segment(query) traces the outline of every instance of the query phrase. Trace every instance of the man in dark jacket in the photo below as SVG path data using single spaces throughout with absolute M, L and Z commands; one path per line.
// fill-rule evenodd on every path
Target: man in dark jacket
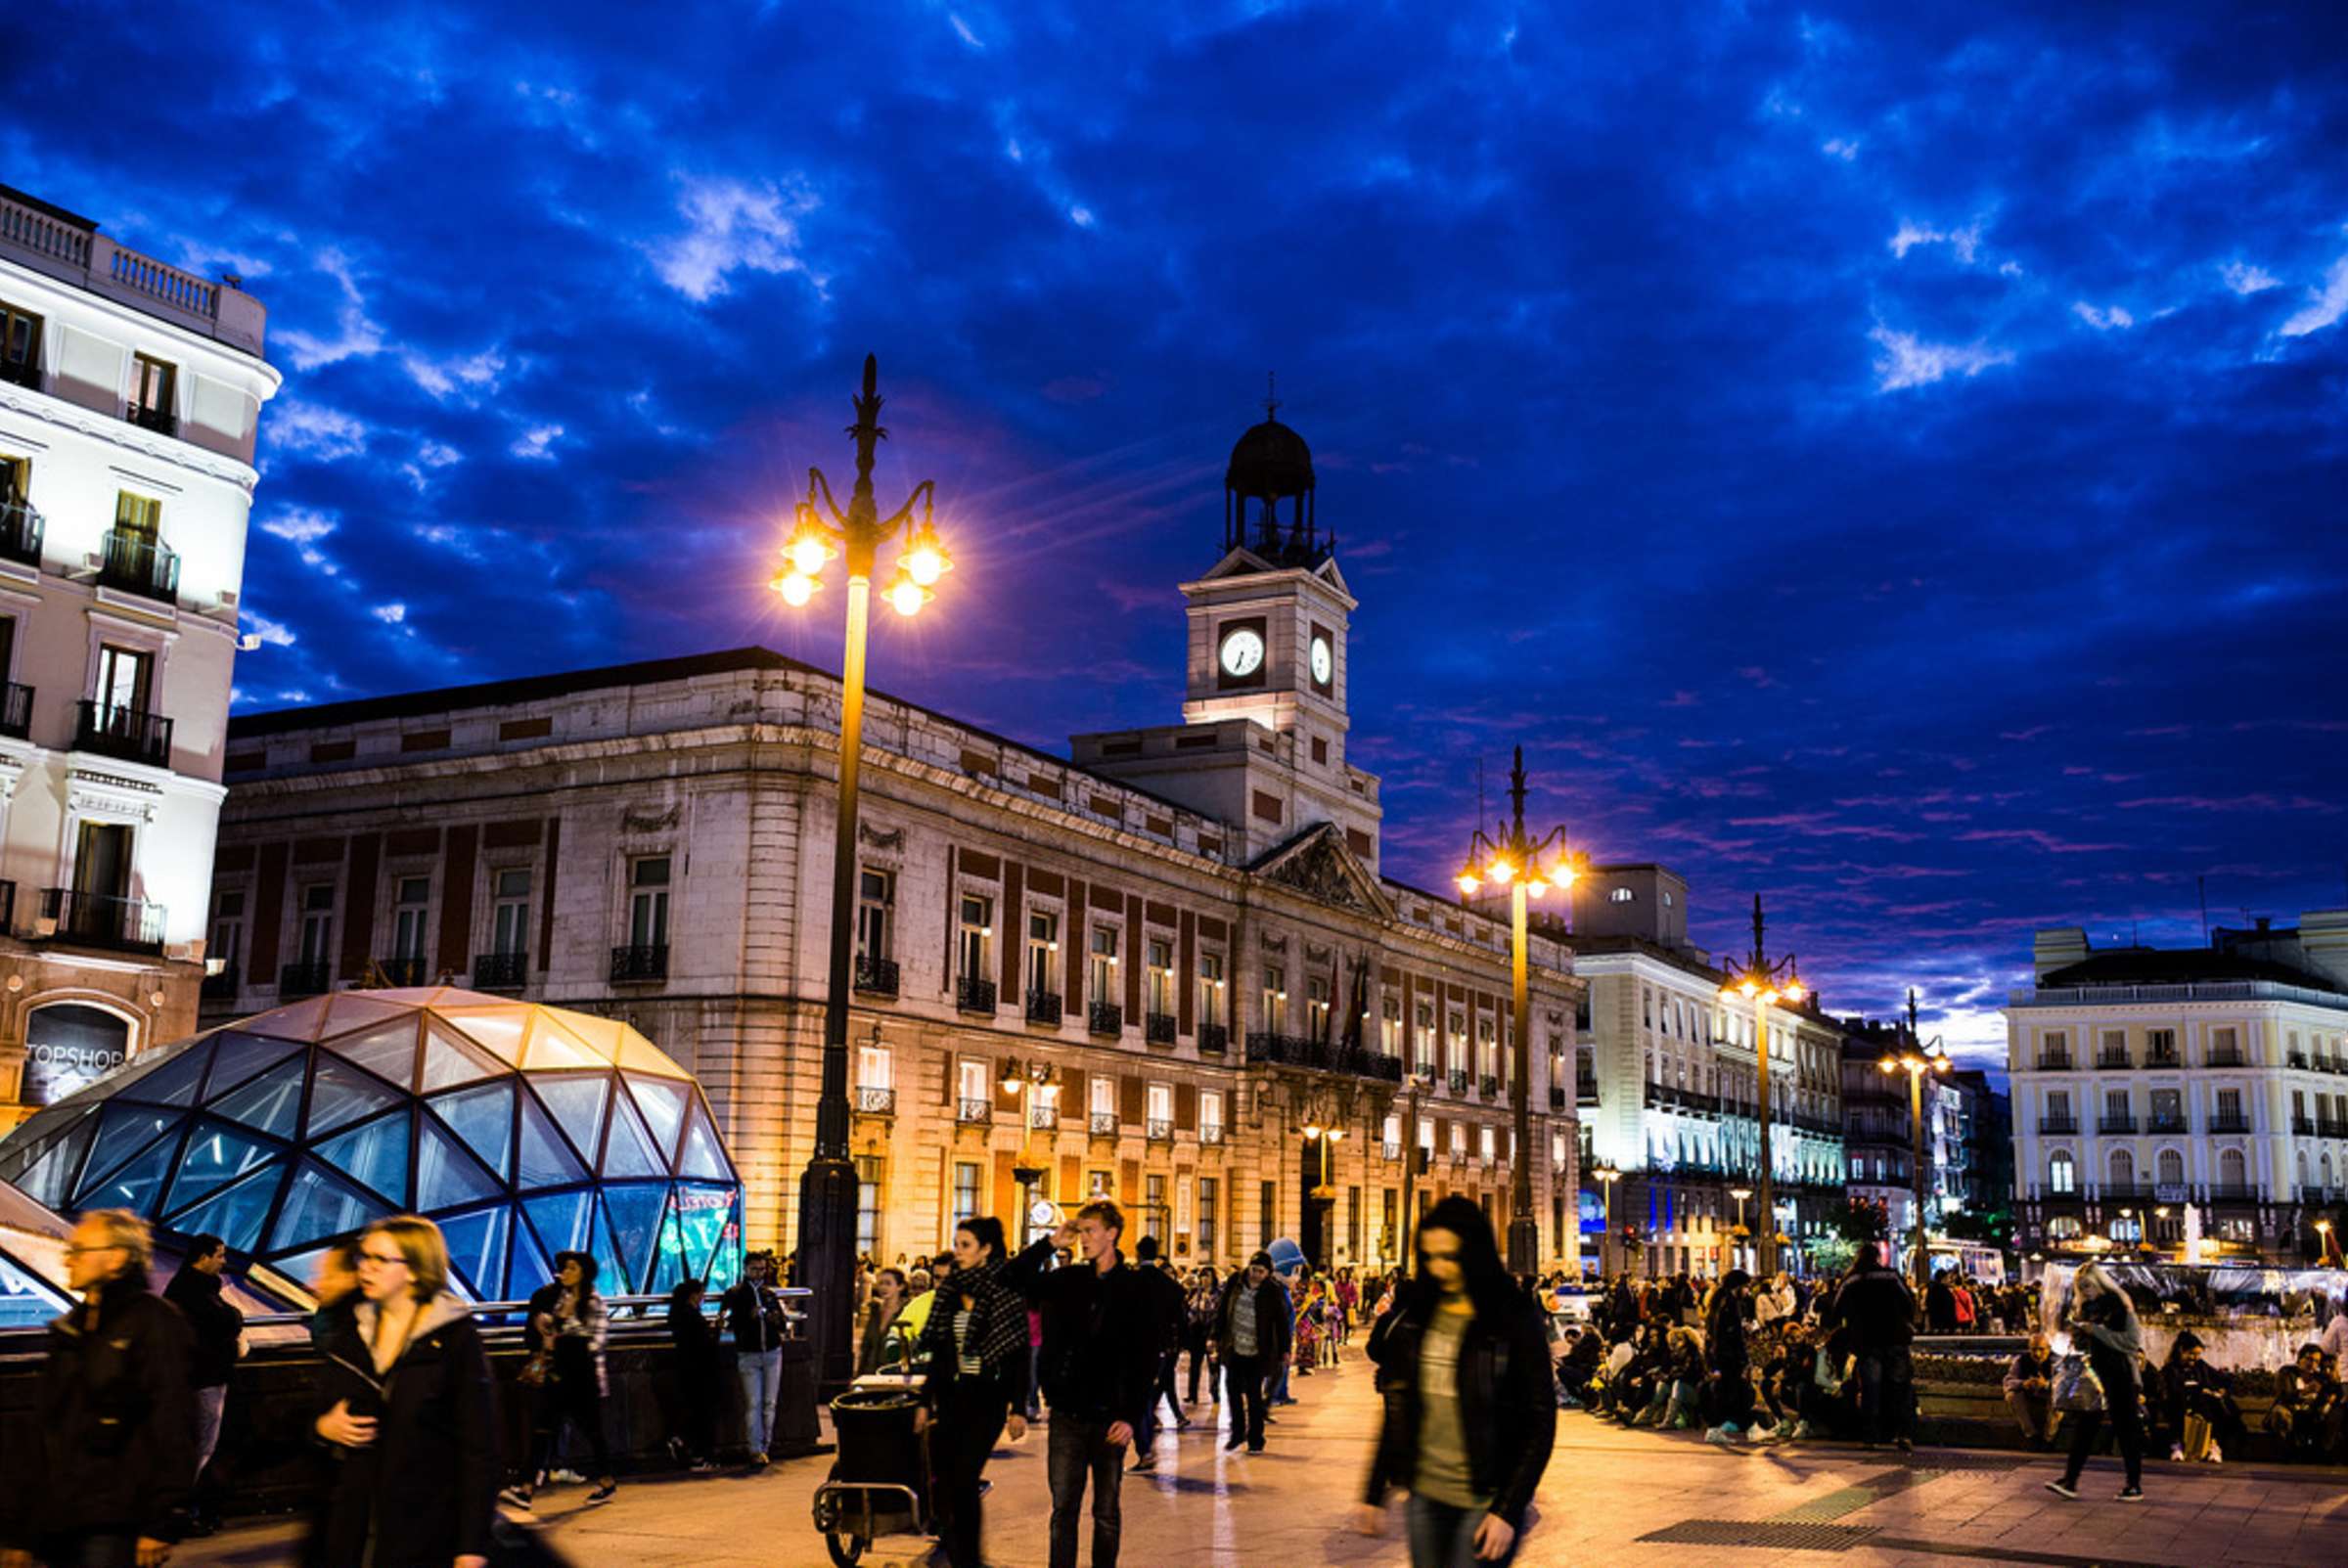
M 1175 1374 L 1187 1323 L 1187 1300 L 1183 1286 L 1161 1261 L 1156 1237 L 1145 1236 L 1137 1242 L 1135 1254 L 1138 1271 L 1152 1299 L 1159 1358 L 1141 1427 L 1137 1429 L 1135 1472 L 1151 1472 L 1155 1464 L 1154 1441 L 1158 1427 L 1158 1405 L 1161 1398 L 1174 1410 L 1179 1428 L 1190 1424 L 1175 1384 Z
M 152 1248 L 146 1224 L 125 1210 L 100 1210 L 82 1216 L 68 1246 L 68 1284 L 84 1301 L 52 1324 L 26 1442 L 16 1449 L 0 1498 L 0 1560 L 15 1568 L 33 1554 L 48 1562 L 158 1568 L 182 1536 L 194 1470 L 195 1416 L 188 1378 L 189 1331 L 177 1310 L 152 1292 L 146 1276 Z
M 1883 1265 L 1879 1247 L 1872 1242 L 1863 1244 L 1837 1291 L 1829 1313 L 1829 1325 L 1841 1329 L 1858 1364 L 1863 1434 L 1868 1448 L 1889 1437 L 1903 1453 L 1913 1450 L 1914 1389 L 1911 1351 L 1917 1314 L 1915 1295 L 1903 1277 Z
M 1076 1568 L 1078 1517 L 1089 1477 L 1093 1493 L 1092 1568 L 1115 1568 L 1121 1530 L 1119 1499 L 1124 1450 L 1141 1427 L 1154 1383 L 1159 1341 L 1149 1285 L 1117 1250 L 1123 1228 L 1123 1214 L 1114 1202 L 1096 1198 L 1053 1233 L 1026 1248 L 1004 1269 L 999 1281 L 1038 1305 L 1042 1318 L 1041 1383 L 1050 1411 L 1048 1477 L 1053 1502 L 1050 1532 L 1050 1568 Z M 1057 1249 L 1074 1247 L 1080 1256 L 1072 1266 L 1046 1272 Z
M 1273 1276 L 1270 1252 L 1257 1251 L 1245 1271 L 1228 1282 L 1221 1293 L 1209 1332 L 1210 1345 L 1226 1375 L 1229 1433 L 1226 1448 L 1235 1451 L 1244 1444 L 1252 1455 L 1264 1452 L 1269 1381 L 1288 1356 L 1292 1324 L 1288 1295 Z
M 772 1251 L 757 1251 L 745 1258 L 745 1278 L 727 1290 L 721 1299 L 721 1310 L 737 1355 L 737 1369 L 744 1395 L 745 1435 L 754 1467 L 768 1464 L 773 1414 L 779 1386 L 781 1348 L 785 1322 L 781 1298 L 772 1282 L 773 1261 Z
M 163 1295 L 185 1318 L 192 1335 L 190 1380 L 196 1409 L 195 1464 L 190 1485 L 200 1486 L 203 1471 L 216 1448 L 232 1368 L 244 1353 L 242 1311 L 224 1299 L 221 1276 L 229 1259 L 225 1241 L 213 1234 L 196 1235 L 184 1261 L 167 1285 Z M 200 1492 L 190 1534 L 210 1535 L 217 1529 Z
M 1951 1285 L 1949 1269 L 1933 1275 L 1926 1288 L 1924 1299 L 1924 1314 L 1929 1332 L 1936 1335 L 1957 1333 L 1960 1325 L 1956 1297 Z

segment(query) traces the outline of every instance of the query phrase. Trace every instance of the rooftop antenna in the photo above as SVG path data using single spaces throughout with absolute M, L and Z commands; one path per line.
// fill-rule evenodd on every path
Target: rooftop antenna
M 1267 371 L 1267 397 L 1264 404 L 1266 411 L 1268 424 L 1273 419 L 1279 406 L 1276 390 L 1276 372 Z
M 2210 933 L 2206 888 L 2206 875 L 2198 875 L 2196 881 L 2200 907 L 2202 927 L 2205 947 L 2210 944 Z

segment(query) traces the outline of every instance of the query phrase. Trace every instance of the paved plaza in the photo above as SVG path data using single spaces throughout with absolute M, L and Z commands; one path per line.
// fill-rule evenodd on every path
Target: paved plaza
M 2022 1563 L 2063 1568 L 2268 1564 L 2306 1568 L 2342 1561 L 2348 1537 L 2348 1474 L 2334 1470 L 2148 1465 L 2145 1503 L 2118 1504 L 2115 1460 L 2098 1460 L 2076 1504 L 2041 1490 L 2059 1462 L 2047 1456 L 1926 1449 L 1909 1458 L 1839 1445 L 1721 1451 L 1685 1434 L 1635 1433 L 1566 1412 L 1520 1562 L 1528 1568 L 1623 1564 L 1882 1564 Z M 1344 1366 L 1295 1383 L 1299 1404 L 1281 1411 L 1266 1455 L 1227 1454 L 1206 1422 L 1160 1438 L 1158 1473 L 1126 1478 L 1124 1561 L 1133 1568 L 1332 1568 L 1404 1562 L 1397 1504 L 1384 1539 L 1352 1534 L 1349 1515 L 1377 1425 L 1364 1362 L 1350 1353 Z M 538 1514 L 544 1536 L 579 1568 L 790 1568 L 827 1560 L 810 1523 L 810 1499 L 829 1462 L 820 1458 L 781 1463 L 765 1473 L 629 1483 L 610 1505 L 584 1506 L 585 1488 L 560 1488 L 542 1497 Z M 1048 1549 L 1042 1429 L 997 1452 L 987 1517 L 991 1566 L 1044 1568 Z M 190 1546 L 181 1561 L 253 1568 L 289 1560 L 283 1525 L 245 1527 Z M 866 1559 L 886 1568 L 926 1561 L 923 1542 L 887 1537 Z

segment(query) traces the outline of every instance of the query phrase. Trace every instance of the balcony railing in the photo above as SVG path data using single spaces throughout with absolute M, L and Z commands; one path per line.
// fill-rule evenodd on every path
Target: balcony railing
M 2319 1117 L 2317 1124 L 2318 1137 L 2336 1138 L 2348 1136 L 2348 1122 L 2334 1117 Z
M 519 990 L 525 984 L 527 954 L 520 952 L 474 954 L 473 969 L 474 989 L 483 990 Z
M 957 1122 L 964 1125 L 975 1125 L 990 1124 L 992 1119 L 992 1100 L 985 1098 L 960 1098 L 957 1102 Z
M 2209 1053 L 2206 1064 L 2213 1068 L 2239 1068 L 2247 1065 L 2246 1056 L 2238 1050 L 2232 1051 L 2214 1051 Z
M 40 918 L 52 924 L 53 937 L 98 947 L 134 952 L 159 952 L 163 944 L 164 907 L 142 899 L 90 893 L 71 889 L 44 888 Z
M 41 563 L 45 527 L 44 515 L 23 497 L 0 502 L 0 558 L 36 567 Z
M 1202 1123 L 1199 1132 L 1199 1139 L 1202 1145 L 1214 1146 L 1223 1144 L 1225 1141 L 1225 1129 L 1221 1123 Z
M 2316 1124 L 2313 1118 L 2303 1115 L 2294 1115 L 2291 1119 L 2291 1128 L 2294 1135 L 2304 1137 L 2316 1135 Z
M 16 683 L 0 684 L 0 735 L 21 739 L 28 739 L 34 691 L 32 686 Z
M 659 982 L 668 977 L 668 948 L 665 944 L 615 946 L 611 951 L 610 981 L 614 984 Z
M 1030 1105 L 1028 1113 L 1028 1125 L 1032 1130 L 1056 1131 L 1060 1123 L 1060 1110 L 1056 1103 L 1038 1102 Z
M 308 960 L 285 963 L 281 966 L 278 988 L 280 999 L 288 999 L 322 995 L 332 988 L 332 963 L 324 960 Z
M 2038 1058 L 2038 1070 L 2047 1071 L 2068 1071 L 2072 1069 L 2073 1059 L 2068 1052 L 2043 1052 Z
M 2076 1135 L 2080 1129 L 2076 1117 L 2068 1115 L 2050 1115 L 2040 1119 L 2039 1130 L 2042 1135 Z
M 2309 1065 L 2309 1059 L 2306 1053 L 2302 1052 L 2289 1052 L 2286 1058 L 2287 1066 L 2293 1069 L 2306 1069 Z
M 134 401 L 126 404 L 124 418 L 139 427 L 169 436 L 177 434 L 177 416 L 168 409 L 145 406 Z
M 896 1098 L 893 1087 L 880 1087 L 860 1086 L 855 1090 L 854 1110 L 857 1114 L 880 1117 L 893 1117 L 896 1109 Z
M 2208 1131 L 2213 1134 L 2248 1134 L 2251 1130 L 2249 1119 L 2244 1115 L 2230 1116 L 2221 1115 L 2212 1117 Z
M 1478 1083 L 1478 1092 L 1481 1097 L 1488 1099 L 1497 1098 L 1499 1094 L 1499 1081 L 1496 1075 L 1485 1074 L 1480 1076 Z
M 2207 1188 L 2207 1199 L 2212 1202 L 2240 1203 L 2253 1203 L 2263 1200 L 2263 1190 L 2253 1184 L 2236 1184 L 2213 1183 Z
M 180 565 L 177 554 L 147 533 L 113 528 L 106 533 L 99 581 L 100 585 L 168 604 L 176 602 Z
M 1245 1041 L 1245 1059 L 1250 1062 L 1332 1072 L 1399 1085 L 1402 1075 L 1402 1060 L 1358 1047 L 1306 1038 L 1250 1032 Z
M 1063 1015 L 1062 998 L 1059 993 L 1031 990 L 1024 995 L 1024 1017 L 1027 1022 L 1056 1028 L 1061 1025 Z
M 378 962 L 378 966 L 387 984 L 395 988 L 414 988 L 426 985 L 429 978 L 425 956 L 388 957 Z
M 1468 1093 L 1469 1076 L 1466 1071 L 1454 1069 L 1447 1074 L 1447 1087 L 1453 1096 L 1464 1096 Z
M 241 994 L 242 984 L 241 965 L 232 962 L 224 963 L 217 973 L 207 972 L 202 981 L 201 996 L 205 1001 L 232 1001 Z
M 2103 1136 L 2132 1135 L 2137 1131 L 2136 1117 L 2129 1115 L 2106 1115 L 2099 1118 L 2099 1133 Z
M 957 984 L 957 1008 L 960 1011 L 992 1015 L 997 1006 L 997 989 L 994 981 L 967 975 L 959 978 Z
M 2126 1053 L 2099 1053 L 2096 1061 L 2097 1070 L 2129 1070 L 2133 1065 L 2131 1057 Z
M 2147 1054 L 2146 1065 L 2153 1068 L 2174 1068 L 2182 1066 L 2182 1057 L 2179 1052 L 2173 1048 L 2168 1050 L 2154 1050 Z
M 1201 1024 L 1197 1034 L 1197 1048 L 1200 1053 L 1220 1055 L 1228 1053 L 1229 1042 L 1229 1032 L 1227 1026 L 1220 1024 Z
M 1092 1136 L 1116 1137 L 1120 1128 L 1116 1112 L 1106 1112 L 1095 1111 L 1089 1115 L 1089 1131 Z
M 1144 1036 L 1147 1044 L 1171 1047 L 1177 1043 L 1178 1019 L 1172 1014 L 1153 1012 L 1145 1015 Z
M 899 968 L 896 961 L 859 953 L 854 958 L 852 976 L 852 990 L 856 993 L 893 999 L 899 995 Z
M 1174 1123 L 1169 1119 L 1151 1118 L 1146 1121 L 1146 1141 L 1154 1143 L 1169 1143 L 1173 1142 L 1174 1134 Z
M 167 716 L 140 711 L 122 704 L 103 704 L 95 699 L 78 700 L 74 748 L 111 758 L 158 767 L 169 766 L 174 720 Z
M 1121 1034 L 1123 1026 L 1122 1008 L 1115 1004 L 1095 1002 L 1089 1005 L 1087 1017 L 1089 1033 L 1100 1036 L 1115 1036 Z
M 1576 1079 L 1576 1097 L 1578 1104 L 1595 1105 L 1600 1103 L 1600 1093 L 1597 1080 L 1593 1077 L 1582 1077 Z
M 1396 1162 L 1402 1158 L 1402 1144 L 1398 1142 L 1381 1142 L 1380 1150 L 1381 1159 L 1388 1162 Z
M 2190 1131 L 2190 1125 L 2186 1116 L 2154 1114 L 2146 1121 L 2146 1131 L 2153 1134 L 2182 1134 Z

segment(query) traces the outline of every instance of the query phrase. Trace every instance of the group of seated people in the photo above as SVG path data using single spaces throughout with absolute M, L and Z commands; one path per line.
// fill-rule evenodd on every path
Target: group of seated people
M 2239 1456 L 2246 1447 L 2247 1422 L 2235 1393 L 2234 1374 L 2207 1360 L 2202 1339 L 2188 1330 L 2177 1335 L 2163 1364 L 2145 1366 L 2142 1397 L 2155 1454 L 2165 1445 L 2170 1458 L 2219 1463 L 2230 1450 Z M 2274 1402 L 2263 1417 L 2264 1430 L 2274 1436 L 2283 1460 L 2328 1461 L 2340 1457 L 2344 1405 L 2337 1366 L 2319 1344 L 2311 1343 L 2301 1346 L 2292 1366 L 2278 1373 Z M 2005 1400 L 2031 1450 L 2053 1451 L 2058 1413 L 2053 1406 L 2057 1358 L 2043 1332 L 2011 1360 L 2003 1382 Z
M 1859 1436 L 1858 1383 L 1839 1336 L 1805 1319 L 1782 1318 L 1748 1329 L 1744 1377 L 1724 1376 L 1717 1358 L 1707 1358 L 1705 1330 L 1693 1325 L 1642 1323 L 1610 1347 L 1597 1328 L 1569 1329 L 1558 1370 L 1564 1405 L 1630 1426 L 1711 1431 L 1746 1426 L 1760 1440 Z

